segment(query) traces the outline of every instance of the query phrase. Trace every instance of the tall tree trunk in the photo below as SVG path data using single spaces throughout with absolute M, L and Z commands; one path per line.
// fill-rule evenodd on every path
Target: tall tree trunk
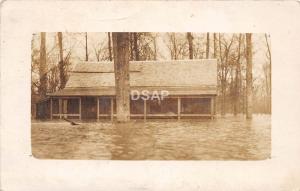
M 123 32 L 117 33 L 113 32 L 112 35 L 113 42 L 114 62 L 115 81 L 116 95 L 116 109 L 117 121 L 120 122 L 126 122 L 130 120 L 130 95 L 129 72 L 129 33 L 125 33 Z
M 220 63 L 218 67 L 218 72 L 219 70 L 221 71 L 220 74 L 220 78 L 221 94 L 221 109 L 220 107 L 221 111 L 221 116 L 223 116 L 225 115 L 226 105 L 225 106 L 226 102 L 226 88 L 225 83 L 226 83 L 223 70 L 224 64 L 224 62 L 222 54 L 221 38 L 221 34 L 219 32 L 218 36 L 219 36 L 218 40 L 219 46 Z
M 214 51 L 213 56 L 215 60 L 217 57 L 217 40 L 216 33 L 213 33 L 213 39 L 214 47 Z
M 252 34 L 250 33 L 246 33 L 246 50 L 247 48 L 246 55 L 247 62 L 246 77 L 246 92 L 247 96 L 246 103 L 247 101 L 246 108 L 246 118 L 248 119 L 252 119 L 253 101 L 253 94 L 252 69 Z
M 63 59 L 63 46 L 62 41 L 63 37 L 62 36 L 62 32 L 58 32 L 57 34 L 58 40 L 59 50 L 59 54 L 60 58 L 59 56 L 60 61 L 63 61 L 64 57 Z
M 209 33 L 207 33 L 207 37 L 206 46 L 206 59 L 210 58 L 209 57 L 210 49 L 210 37 Z
M 222 94 L 221 103 L 221 116 L 225 116 L 226 106 L 226 92 L 224 80 L 222 80 L 221 85 L 221 96 Z
M 85 50 L 86 54 L 85 61 L 88 61 L 88 48 L 87 39 L 88 41 L 87 36 L 87 31 L 85 34 Z
M 65 65 L 63 53 L 63 46 L 62 39 L 63 41 L 62 32 L 58 32 L 57 34 L 58 38 L 59 52 L 60 57 L 59 64 L 59 68 L 60 84 L 59 89 L 63 89 L 65 86 L 66 82 Z
M 108 44 L 109 56 L 109 60 L 112 61 L 112 53 L 111 40 L 111 36 L 109 31 L 108 34 Z
M 235 79 L 235 92 L 234 109 L 234 115 L 236 116 L 240 111 L 240 83 L 241 73 L 240 64 L 241 50 L 240 52 L 241 46 L 241 40 L 242 34 L 239 34 L 238 49 L 238 57 L 236 62 Z
M 242 62 L 240 62 L 239 78 L 239 87 L 240 91 L 239 95 L 240 99 L 240 103 L 239 107 L 240 109 L 240 113 L 244 113 L 242 114 L 246 113 L 244 111 L 244 97 L 243 99 L 244 95 L 243 83 L 242 68 Z M 240 43 L 241 47 L 243 47 L 245 49 L 244 36 L 245 35 L 241 34 L 241 45 Z M 244 51 L 239 54 L 241 54 L 241 56 L 245 54 L 244 53 L 245 50 L 242 50 Z M 242 51 L 241 49 L 240 51 Z
M 131 33 L 129 34 L 130 46 L 130 59 L 129 60 L 131 61 L 135 60 L 134 55 L 134 42 L 133 33 Z
M 267 67 L 267 69 L 266 74 L 267 72 L 266 79 L 266 87 L 267 99 L 268 97 L 267 102 L 267 112 L 270 113 L 271 113 L 272 108 L 271 107 L 271 94 L 272 90 L 270 89 L 272 89 L 271 78 L 272 72 L 271 74 L 272 68 L 271 70 L 272 65 L 272 61 L 271 54 L 270 46 L 268 40 L 267 34 L 265 34 L 265 38 L 267 47 L 268 54 L 269 64 Z
M 156 36 L 154 36 L 153 39 L 154 53 L 154 60 L 157 60 L 157 47 Z
M 213 58 L 218 60 L 217 61 L 217 71 L 219 71 L 219 59 L 217 59 L 217 46 L 217 34 L 215 33 L 213 33 L 213 39 L 214 49 Z M 217 103 L 220 103 L 220 99 L 215 99 L 215 112 L 217 112 L 217 110 L 216 106 L 220 104 Z M 220 87 L 220 81 L 221 80 L 217 79 L 217 87 Z M 216 97 L 219 98 L 219 96 Z M 217 75 L 218 77 L 218 74 Z
M 133 33 L 134 47 L 135 56 L 135 60 L 138 61 L 140 60 L 139 56 L 138 43 L 137 33 Z
M 187 34 L 187 38 L 189 46 L 189 59 L 193 59 L 193 37 L 191 33 L 192 32 L 188 32 Z
M 173 33 L 172 33 L 171 37 L 173 42 L 173 48 L 174 58 L 173 56 L 174 60 L 177 60 L 178 59 L 177 50 L 176 36 L 175 35 L 177 34 Z
M 41 32 L 40 52 L 40 62 L 39 71 L 40 81 L 39 94 L 42 96 L 40 97 L 45 97 L 47 92 L 47 71 L 46 54 L 46 34 L 45 32 Z

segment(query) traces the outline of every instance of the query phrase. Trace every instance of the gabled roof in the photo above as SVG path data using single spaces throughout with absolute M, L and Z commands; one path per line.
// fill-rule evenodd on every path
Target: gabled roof
M 169 90 L 171 94 L 178 95 L 216 94 L 217 84 L 217 61 L 214 59 L 204 59 L 202 60 L 183 60 L 161 61 L 134 61 L 130 62 L 130 83 L 131 89 L 140 90 L 140 89 L 153 90 Z M 85 62 L 76 64 L 72 71 L 70 71 L 70 76 L 65 88 L 65 89 L 49 94 L 53 96 L 60 96 L 99 95 L 115 95 L 115 83 L 113 62 Z

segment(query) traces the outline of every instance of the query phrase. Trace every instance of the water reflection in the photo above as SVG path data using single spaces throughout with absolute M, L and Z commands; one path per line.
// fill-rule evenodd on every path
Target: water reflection
M 259 160 L 269 158 L 271 150 L 271 121 L 270 116 L 264 115 L 257 115 L 251 121 L 243 119 L 243 117 L 232 117 L 220 118 L 216 120 L 192 120 L 171 121 L 161 120 L 144 122 L 140 121 L 133 122 L 126 124 L 120 124 L 107 122 L 93 123 L 83 123 L 78 126 L 71 126 L 67 123 L 59 121 L 55 122 L 34 122 L 32 125 L 32 151 L 34 156 L 38 158 L 63 159 L 100 159 L 133 160 Z

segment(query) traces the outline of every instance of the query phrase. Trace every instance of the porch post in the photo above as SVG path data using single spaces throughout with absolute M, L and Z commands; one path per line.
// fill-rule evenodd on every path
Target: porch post
M 59 98 L 59 117 L 61 120 L 62 116 L 62 100 L 63 99 Z
M 52 117 L 53 110 L 52 112 L 53 108 L 52 110 L 53 105 L 52 107 L 53 104 L 52 97 L 50 99 L 50 119 L 52 120 L 53 115 Z
M 181 115 L 180 117 L 181 109 L 181 99 L 182 98 L 178 97 L 178 109 L 177 116 L 179 121 L 180 119 Z
M 113 114 L 114 116 L 114 105 L 113 98 L 112 96 L 110 102 L 111 100 L 111 121 L 113 121 L 113 116 L 114 118 Z
M 62 102 L 62 106 L 63 106 L 62 110 L 63 116 L 64 118 L 68 118 L 68 108 L 67 110 L 68 106 L 68 99 L 63 99 Z
M 82 118 L 81 113 L 82 113 L 81 108 L 82 107 L 81 104 L 82 104 L 81 101 L 81 96 L 79 99 L 79 120 L 83 119 Z
M 143 112 L 144 116 L 144 121 L 146 121 L 147 111 L 147 107 L 146 98 L 144 101 L 144 114 Z
M 214 116 L 214 99 L 212 96 L 210 100 L 211 100 L 211 120 Z
M 99 97 L 97 97 L 97 122 L 99 119 Z
M 217 111 L 217 97 L 215 95 L 214 100 L 214 114 L 216 117 Z
M 52 119 L 52 98 L 50 98 L 50 119 Z

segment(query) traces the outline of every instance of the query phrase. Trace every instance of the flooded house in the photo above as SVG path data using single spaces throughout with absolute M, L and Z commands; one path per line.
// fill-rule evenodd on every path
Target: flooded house
M 174 118 L 178 119 L 185 118 L 199 118 L 204 117 L 213 118 L 216 112 L 215 107 L 217 91 L 217 61 L 214 59 L 205 59 L 201 60 L 183 60 L 161 61 L 130 61 L 130 87 L 131 91 L 130 110 L 130 118 L 139 118 L 143 119 L 158 118 Z M 105 119 L 114 120 L 116 113 L 115 88 L 114 66 L 112 62 L 83 62 L 75 65 L 69 73 L 69 79 L 64 89 L 47 94 L 47 98 L 37 103 L 37 118 L 50 119 L 57 119 L 64 118 L 85 120 L 98 119 Z

